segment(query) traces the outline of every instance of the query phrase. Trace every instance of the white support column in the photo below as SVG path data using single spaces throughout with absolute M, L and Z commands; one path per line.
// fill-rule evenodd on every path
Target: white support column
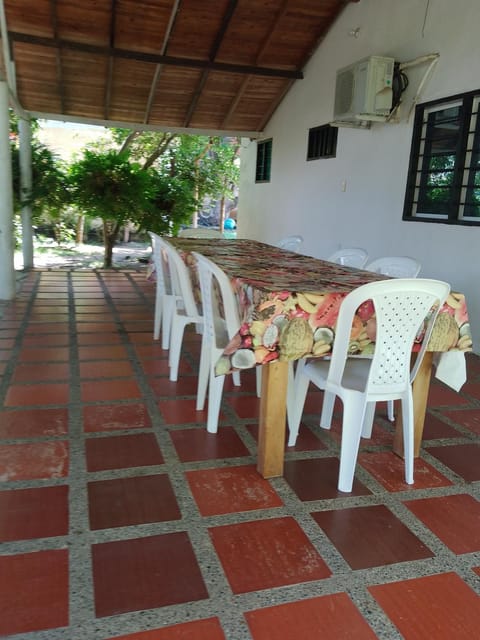
M 15 296 L 14 244 L 13 229 L 13 204 L 11 158 L 9 139 L 9 97 L 7 83 L 0 78 L 0 300 L 12 300 Z
M 19 121 L 19 137 L 20 141 L 19 150 L 20 174 L 20 198 L 23 200 L 29 197 L 32 189 L 32 166 L 31 125 L 30 120 L 21 119 Z M 31 269 L 34 265 L 33 234 L 32 221 L 32 213 L 31 206 L 27 204 L 21 207 L 23 265 L 24 269 Z

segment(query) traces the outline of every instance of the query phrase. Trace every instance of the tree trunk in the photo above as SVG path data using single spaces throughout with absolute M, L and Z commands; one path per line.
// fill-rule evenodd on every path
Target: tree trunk
M 83 244 L 84 237 L 85 217 L 84 215 L 80 215 L 77 220 L 76 229 L 76 235 L 75 244 L 78 245 Z
M 109 220 L 103 220 L 104 244 L 104 248 L 105 252 L 104 257 L 104 268 L 111 268 L 113 263 L 113 250 L 118 232 L 119 224 L 113 221 Z
M 219 228 L 220 232 L 223 232 L 225 219 L 225 214 L 226 202 L 225 196 L 222 196 L 220 203 L 220 211 L 219 224 Z

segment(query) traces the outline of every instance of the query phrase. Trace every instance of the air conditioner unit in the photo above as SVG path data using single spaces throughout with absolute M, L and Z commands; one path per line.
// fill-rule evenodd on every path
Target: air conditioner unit
M 390 57 L 371 56 L 337 71 L 335 92 L 334 121 L 330 124 L 340 126 L 363 126 L 370 121 L 385 122 L 390 114 L 393 100 L 393 89 L 394 59 Z

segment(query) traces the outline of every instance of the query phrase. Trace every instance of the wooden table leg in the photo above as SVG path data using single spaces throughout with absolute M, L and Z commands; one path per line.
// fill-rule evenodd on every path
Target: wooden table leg
M 283 470 L 285 447 L 286 405 L 288 378 L 288 362 L 274 361 L 262 367 L 262 382 L 258 450 L 257 470 L 265 478 L 283 476 Z
M 413 399 L 414 421 L 414 456 L 419 457 L 423 433 L 432 368 L 433 356 L 433 352 L 426 351 L 424 357 L 413 383 Z M 403 441 L 402 418 L 401 407 L 399 407 L 396 420 L 396 428 L 393 447 L 394 452 L 403 457 Z

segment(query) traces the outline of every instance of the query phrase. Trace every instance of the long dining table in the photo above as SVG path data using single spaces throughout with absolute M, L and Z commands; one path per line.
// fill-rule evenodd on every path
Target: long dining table
M 346 267 L 251 240 L 180 238 L 168 238 L 195 272 L 192 250 L 202 254 L 217 264 L 229 277 L 238 301 L 242 325 L 216 364 L 216 374 L 221 375 L 263 364 L 262 385 L 260 406 L 257 469 L 264 478 L 282 476 L 285 451 L 286 408 L 288 380 L 288 362 L 307 357 L 328 357 L 334 344 L 336 318 L 343 298 L 356 287 L 387 277 L 377 273 Z M 442 381 L 458 390 L 466 379 L 465 352 L 471 350 L 472 342 L 464 294 L 452 292 L 438 314 L 423 361 L 413 384 L 415 431 L 415 456 L 419 455 L 431 376 L 434 359 Z M 375 318 L 373 305 L 366 303 L 358 309 L 353 325 L 349 352 L 353 356 L 368 356 L 373 352 L 375 344 Z M 393 448 L 400 456 L 403 452 L 402 443 L 401 417 L 397 417 Z M 419 331 L 414 351 L 419 349 L 423 336 Z

